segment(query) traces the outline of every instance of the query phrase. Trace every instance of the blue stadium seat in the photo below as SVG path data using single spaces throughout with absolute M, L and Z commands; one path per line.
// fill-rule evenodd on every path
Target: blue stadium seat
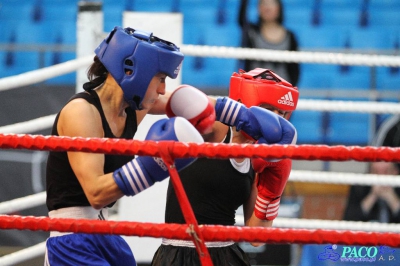
M 387 33 L 384 29 L 376 27 L 370 27 L 365 29 L 356 29 L 348 33 L 347 37 L 345 38 L 349 38 L 350 48 L 357 50 L 363 50 L 363 52 L 373 52 L 380 49 L 386 49 L 390 48 L 389 37 Z
M 154 12 L 172 12 L 173 6 L 173 1 L 169 0 L 149 0 L 145 1 L 131 1 L 133 2 L 133 6 L 132 10 L 135 11 L 142 11 L 147 12 L 145 11 Z
M 370 114 L 351 112 L 331 112 L 329 115 L 330 119 L 329 124 L 329 128 L 327 137 L 329 144 L 336 145 L 367 145 L 370 140 L 370 136 L 374 135 L 371 133 L 370 122 Z M 349 98 L 332 98 L 332 100 L 345 101 L 349 101 Z M 358 99 L 350 99 L 353 101 L 368 101 L 368 98 L 360 98 Z
M 0 73 L 1 77 L 20 74 L 29 71 L 38 69 L 40 67 L 39 62 L 40 64 L 40 53 L 36 51 L 31 51 L 9 52 L 5 52 L 1 51 L 0 56 L 1 63 L 0 61 L 1 68 L 5 72 Z M 9 56 L 8 60 L 10 60 L 7 66 L 7 56 Z
M 371 87 L 371 81 L 370 68 L 366 67 L 351 66 L 347 73 L 340 73 L 340 69 L 334 72 L 331 81 L 332 89 L 356 89 L 369 90 Z
M 373 26 L 378 26 L 382 27 L 391 26 L 396 27 L 398 28 L 400 24 L 400 4 L 399 7 L 395 8 L 383 8 L 375 9 L 369 13 L 370 15 L 370 25 Z
M 205 35 L 207 34 L 206 29 L 206 27 L 202 27 L 196 23 L 184 23 L 183 28 L 183 42 L 184 44 L 205 45 Z
M 392 9 L 392 8 L 396 9 L 400 9 L 400 1 L 396 0 L 369 0 L 369 4 L 371 9 L 382 8 L 388 8 Z
M 325 7 L 321 9 L 321 25 L 336 26 L 354 28 L 359 27 L 360 15 L 360 8 L 352 6 L 352 7 Z
M 398 91 L 400 94 L 400 67 L 395 68 L 385 67 L 378 67 L 376 72 L 377 76 L 376 77 L 376 81 L 377 89 L 380 90 L 387 90 Z
M 292 114 L 290 120 L 296 128 L 298 136 L 297 144 L 322 144 L 324 137 L 322 127 L 322 113 L 317 111 L 302 111 L 298 110 Z
M 26 23 L 22 22 L 16 23 L 15 24 L 14 28 L 16 36 L 16 42 L 20 44 L 40 44 L 53 43 L 50 37 L 53 31 L 52 27 L 50 27 L 54 25 L 47 25 L 43 23 Z
M 286 9 L 290 7 L 294 7 L 294 6 L 298 7 L 300 6 L 311 7 L 315 4 L 315 0 L 284 0 L 282 1 L 285 8 Z
M 297 29 L 298 30 L 311 26 L 311 23 L 312 9 L 303 5 L 297 6 L 286 5 L 284 11 L 284 25 L 290 29 L 294 31 L 294 33 L 297 33 Z
M 125 9 L 125 7 L 123 4 L 111 2 L 112 1 L 105 1 L 103 4 L 103 15 L 104 19 L 103 22 L 104 30 L 105 32 L 109 32 L 116 26 L 122 26 L 122 16 Z
M 0 18 L 0 27 L 1 31 L 0 38 L 0 43 L 11 43 L 16 41 L 16 37 L 15 22 L 8 21 L 6 20 L 1 20 Z
M 76 2 L 74 1 L 69 1 L 71 2 L 65 1 L 58 1 L 60 2 L 55 1 L 53 2 L 47 2 L 47 3 L 43 5 L 43 20 L 47 22 L 54 21 L 76 21 L 77 17 L 78 10 L 78 6 Z
M 302 49 L 319 49 L 338 48 L 342 47 L 341 37 L 343 33 L 339 27 L 323 26 L 318 27 L 305 27 L 297 30 L 296 34 L 298 38 L 299 46 Z
M 2 1 L 0 4 L 1 4 L 0 9 L 0 21 L 23 21 L 26 23 L 32 22 L 32 13 L 34 5 L 33 1 L 25 1 L 17 0 L 15 1 Z
M 335 72 L 336 65 L 328 64 L 306 64 L 302 63 L 300 67 L 301 71 L 300 72 L 300 77 L 298 86 L 299 88 L 316 89 L 327 89 L 331 88 L 332 84 L 333 73 Z
M 217 24 L 228 25 L 233 25 L 238 26 L 238 20 L 239 6 L 240 2 L 235 0 L 236 1 L 230 0 L 220 0 L 218 4 L 217 5 Z M 220 20 L 223 19 L 222 21 Z
M 321 7 L 325 8 L 333 8 L 331 9 L 340 8 L 351 8 L 349 9 L 358 8 L 358 10 L 361 6 L 364 0 L 350 0 L 352 1 L 344 0 L 322 0 L 321 3 Z
M 181 12 L 183 15 L 183 19 L 184 23 L 190 23 L 202 25 L 207 25 L 208 27 L 212 27 L 217 24 L 217 19 L 218 11 L 217 6 L 213 5 L 214 6 L 201 7 L 197 8 L 192 6 L 191 7 L 189 6 L 185 7 L 181 6 Z
M 229 86 L 230 77 L 233 72 L 237 71 L 237 61 L 233 59 L 213 58 L 202 58 L 202 67 L 195 68 L 196 62 L 196 57 L 186 56 L 182 66 L 182 83 L 190 84 L 204 90 L 211 89 L 224 88 L 228 88 Z
M 211 25 L 205 23 L 201 24 L 195 23 L 185 23 L 183 30 L 183 38 L 184 44 L 208 45 L 213 46 L 225 46 L 236 47 L 240 45 L 241 35 L 240 28 L 236 25 L 230 25 L 220 26 L 215 24 Z

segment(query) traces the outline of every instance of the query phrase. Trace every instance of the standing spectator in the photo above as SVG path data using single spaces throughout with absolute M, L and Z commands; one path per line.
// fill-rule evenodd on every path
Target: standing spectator
M 346 209 L 344 215 L 344 220 L 365 221 L 375 221 L 392 223 L 396 223 L 400 222 L 400 188 L 396 188 L 389 186 L 352 186 L 350 189 L 349 197 Z M 379 129 L 373 142 L 373 146 L 379 146 L 400 147 L 400 116 L 398 115 L 385 120 Z M 388 162 L 372 162 L 370 166 L 369 172 L 373 174 L 388 175 L 398 175 L 400 172 L 400 164 Z
M 295 34 L 283 26 L 283 6 L 281 0 L 258 0 L 258 6 L 259 18 L 257 23 L 255 24 L 248 21 L 247 16 L 248 0 L 241 0 L 238 22 L 242 30 L 242 47 L 261 49 L 284 50 L 295 51 L 299 50 Z M 245 60 L 243 68 L 247 71 L 258 67 L 261 68 L 272 69 L 281 77 L 289 82 L 294 86 L 296 86 L 299 80 L 300 68 L 298 63 L 290 63 L 272 62 L 252 60 Z

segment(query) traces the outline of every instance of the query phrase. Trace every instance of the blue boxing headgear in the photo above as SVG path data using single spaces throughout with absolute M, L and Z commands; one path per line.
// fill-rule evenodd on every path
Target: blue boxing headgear
M 158 73 L 163 73 L 173 79 L 177 78 L 184 56 L 176 45 L 170 42 L 161 39 L 148 32 L 127 28 L 115 27 L 111 32 L 95 50 L 96 55 L 108 71 L 122 88 L 125 101 L 135 110 L 140 110 L 142 102 L 146 93 L 148 86 L 152 78 Z

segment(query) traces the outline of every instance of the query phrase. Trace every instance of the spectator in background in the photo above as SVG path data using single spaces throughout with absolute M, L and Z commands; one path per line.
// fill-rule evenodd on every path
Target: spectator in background
M 350 190 L 348 202 L 344 214 L 344 220 L 363 221 L 376 221 L 388 223 L 396 223 L 400 222 L 400 188 L 398 187 L 375 185 L 377 186 L 352 186 Z M 379 129 L 373 143 L 374 146 L 379 146 L 400 147 L 400 116 L 396 115 L 386 120 Z M 370 166 L 369 172 L 373 174 L 388 175 L 400 175 L 400 164 L 389 162 L 372 162 Z
M 374 186 L 351 186 L 347 205 L 345 211 L 344 220 L 359 221 L 374 221 L 386 223 L 400 223 L 400 188 L 396 188 L 389 186 L 384 186 L 376 185 Z M 370 164 L 370 173 L 382 175 L 398 175 L 400 172 L 397 164 L 390 162 L 374 162 Z
M 283 25 L 283 6 L 281 0 L 259 0 L 258 3 L 259 19 L 257 24 L 250 23 L 247 18 L 248 0 L 241 0 L 240 10 L 238 19 L 242 32 L 242 47 L 262 49 L 284 50 L 297 51 L 298 47 L 297 41 L 294 33 L 287 29 Z M 247 71 L 257 68 L 262 68 L 271 69 L 280 76 L 291 83 L 293 86 L 297 86 L 298 80 L 299 80 L 300 68 L 298 63 L 290 63 L 272 62 L 252 60 L 245 60 L 243 68 Z

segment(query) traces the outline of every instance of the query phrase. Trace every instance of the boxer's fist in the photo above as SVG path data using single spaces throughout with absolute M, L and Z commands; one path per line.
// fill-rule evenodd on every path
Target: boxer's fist
M 140 156 L 113 172 L 113 178 L 118 186 L 125 195 L 131 196 L 135 195 L 153 185 L 155 182 L 163 180 L 169 176 L 169 172 L 167 167 L 161 158 L 146 156 Z M 184 142 L 190 142 L 203 143 L 203 138 L 195 128 L 185 119 L 181 117 L 176 117 L 169 119 L 162 119 L 154 123 L 147 134 L 146 140 L 152 140 L 157 141 L 168 140 Z M 192 163 L 196 159 L 192 158 L 181 158 L 175 160 L 175 165 L 178 171 Z
M 173 92 L 167 103 L 166 109 L 166 113 L 168 117 L 180 116 L 185 118 L 202 134 L 210 133 L 213 125 L 215 121 L 215 110 L 213 105 L 207 95 L 195 88 L 191 86 L 187 85 L 181 85 Z
M 290 159 L 284 159 L 277 162 L 268 162 L 260 158 L 252 158 L 252 164 L 254 169 L 258 174 L 257 187 L 258 193 L 254 210 L 255 216 L 262 220 L 274 220 L 277 216 L 281 197 L 288 180 L 290 173 L 292 164 Z
M 217 99 L 215 107 L 217 120 L 230 126 L 235 126 L 238 131 L 242 130 L 261 144 L 263 143 L 268 144 L 295 144 L 297 140 L 297 133 L 295 128 L 290 122 L 276 114 L 266 109 L 256 106 L 248 108 L 242 104 L 226 97 L 221 97 Z

